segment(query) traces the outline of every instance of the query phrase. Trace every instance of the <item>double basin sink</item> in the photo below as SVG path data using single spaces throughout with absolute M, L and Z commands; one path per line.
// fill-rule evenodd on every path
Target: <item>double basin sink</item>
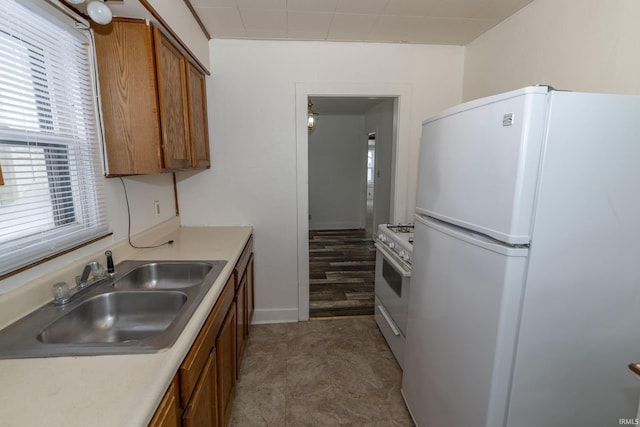
M 116 266 L 116 275 L 97 283 L 67 304 L 60 306 L 50 303 L 22 318 L 0 331 L 0 359 L 38 357 L 147 353 L 156 352 L 173 345 L 206 294 L 226 264 L 226 261 L 123 261 Z

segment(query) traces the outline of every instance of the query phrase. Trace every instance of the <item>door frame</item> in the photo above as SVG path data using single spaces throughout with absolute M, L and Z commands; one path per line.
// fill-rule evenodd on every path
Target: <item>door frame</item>
M 410 140 L 408 141 L 412 87 L 408 84 L 373 82 L 364 83 L 334 82 L 298 82 L 295 88 L 296 149 L 297 171 L 297 244 L 298 288 L 298 321 L 309 320 L 309 248 L 308 235 L 309 231 L 308 156 L 307 101 L 309 96 L 364 97 L 389 97 L 396 98 L 394 116 L 394 157 L 392 161 L 393 175 L 391 193 L 390 219 L 394 222 L 403 221 L 406 215 L 408 180 Z

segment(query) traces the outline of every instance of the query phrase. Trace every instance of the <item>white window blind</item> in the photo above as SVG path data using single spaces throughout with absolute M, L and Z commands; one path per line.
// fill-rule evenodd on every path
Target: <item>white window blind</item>
M 108 230 L 102 185 L 103 181 L 99 148 L 94 77 L 93 50 L 89 31 L 74 28 L 73 22 L 44 1 L 2 0 L 0 4 L 0 161 L 4 182 L 0 189 L 0 275 L 33 263 L 106 234 Z

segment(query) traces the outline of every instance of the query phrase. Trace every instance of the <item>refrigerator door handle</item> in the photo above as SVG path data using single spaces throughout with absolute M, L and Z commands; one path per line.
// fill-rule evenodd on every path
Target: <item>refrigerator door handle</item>
M 380 304 L 379 303 L 378 308 L 382 315 L 388 324 L 395 336 L 399 336 L 400 335 L 400 331 L 399 329 L 392 320 L 385 307 Z

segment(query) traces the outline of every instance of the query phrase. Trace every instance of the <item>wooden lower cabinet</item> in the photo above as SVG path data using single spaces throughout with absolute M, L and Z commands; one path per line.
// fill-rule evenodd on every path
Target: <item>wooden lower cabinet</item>
M 245 273 L 239 283 L 236 293 L 236 342 L 236 352 L 237 350 L 236 359 L 237 360 L 236 367 L 237 378 L 239 376 L 241 363 L 246 345 L 247 333 L 247 321 L 248 317 L 247 306 L 247 275 Z
M 149 425 L 151 427 L 176 427 L 180 426 L 181 409 L 179 404 L 178 391 L 178 377 L 176 376 L 170 385 L 157 410 Z
M 236 280 L 236 319 L 237 323 L 236 330 L 236 346 L 237 350 L 236 357 L 237 362 L 236 365 L 237 374 L 239 377 L 240 368 L 249 334 L 254 311 L 254 291 L 253 280 L 254 274 L 253 261 L 254 257 L 253 252 L 253 238 L 250 238 L 244 248 L 238 260 L 234 269 L 234 273 Z
M 205 366 L 190 400 L 188 405 L 184 411 L 182 417 L 182 425 L 186 427 L 218 426 L 217 420 L 218 416 L 216 397 L 216 356 L 215 352 L 211 352 L 208 360 Z
M 221 426 L 226 426 L 230 415 L 233 398 L 235 392 L 236 378 L 236 315 L 235 304 L 234 302 L 228 312 L 222 327 L 216 341 L 216 347 L 218 374 L 218 393 L 219 421 Z
M 153 427 L 172 427 L 176 426 L 197 427 L 223 427 L 228 424 L 235 392 L 237 377 L 248 335 L 250 322 L 253 316 L 254 306 L 252 237 L 250 237 L 232 273 L 228 279 L 217 301 L 177 372 L 149 425 Z
M 254 277 L 254 255 L 252 252 L 246 269 L 247 285 L 246 295 L 247 293 L 247 312 L 246 333 L 247 337 L 249 336 L 255 310 L 255 300 Z

